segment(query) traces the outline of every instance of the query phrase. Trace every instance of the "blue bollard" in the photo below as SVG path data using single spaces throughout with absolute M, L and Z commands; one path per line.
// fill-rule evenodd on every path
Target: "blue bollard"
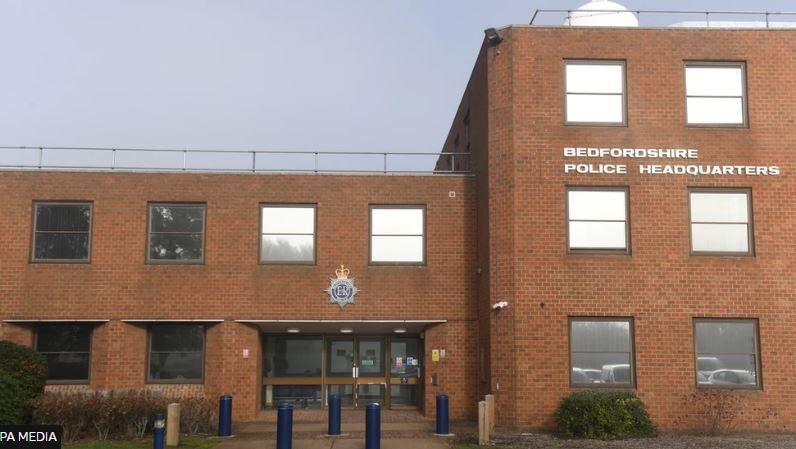
M 293 411 L 293 406 L 289 404 L 279 404 L 277 412 L 277 428 L 276 449 L 292 449 L 292 433 Z
M 218 437 L 228 437 L 232 435 L 232 396 L 228 395 L 222 395 L 219 399 L 219 416 Z
M 341 400 L 340 396 L 335 394 L 336 395 L 330 395 L 328 401 L 328 435 L 333 436 L 341 436 Z
M 380 449 L 380 407 L 378 403 L 371 403 L 366 406 L 366 422 L 365 445 L 365 449 Z
M 164 449 L 165 425 L 165 419 L 164 415 L 159 413 L 154 415 L 153 432 L 153 449 Z
M 449 400 L 448 395 L 440 394 L 436 396 L 436 435 L 449 435 Z

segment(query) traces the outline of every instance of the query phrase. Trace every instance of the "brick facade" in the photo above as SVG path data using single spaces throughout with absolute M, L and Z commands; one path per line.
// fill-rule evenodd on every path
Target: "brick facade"
M 259 326 L 235 320 L 280 319 L 447 320 L 425 328 L 424 412 L 431 417 L 437 392 L 450 394 L 453 419 L 474 419 L 477 399 L 490 392 L 497 395 L 499 425 L 524 428 L 551 428 L 558 401 L 570 391 L 569 317 L 630 317 L 634 324 L 636 391 L 647 404 L 653 419 L 664 429 L 694 429 L 702 424 L 699 407 L 706 391 L 696 385 L 693 326 L 694 318 L 751 318 L 758 319 L 762 389 L 723 391 L 741 402 L 740 428 L 796 431 L 790 379 L 796 357 L 786 350 L 795 344 L 792 265 L 794 220 L 793 146 L 796 142 L 796 74 L 790 69 L 796 44 L 794 30 L 607 29 L 515 26 L 502 29 L 503 43 L 482 48 L 443 150 L 472 153 L 473 177 L 31 172 L 0 172 L 0 239 L 0 292 L 3 302 L 0 337 L 31 345 L 31 324 L 13 320 L 103 319 L 93 334 L 90 385 L 51 388 L 57 390 L 149 388 L 180 395 L 233 393 L 236 419 L 254 419 L 260 406 L 262 363 Z M 755 253 L 752 257 L 691 256 L 687 189 L 691 187 L 743 187 L 752 191 Z M 625 255 L 567 254 L 565 188 L 571 186 L 622 186 L 629 189 L 630 251 Z M 563 61 L 568 58 L 625 60 L 626 64 L 627 125 L 619 127 L 564 125 Z M 748 98 L 749 127 L 690 127 L 685 124 L 684 61 L 745 61 Z M 95 206 L 91 264 L 29 264 L 31 211 L 33 200 L 91 200 Z M 208 320 L 204 380 L 201 384 L 174 385 L 146 384 L 147 322 L 123 320 L 179 320 Z M 194 201 L 207 203 L 206 262 L 200 265 L 153 265 L 145 263 L 147 202 L 151 201 Z M 317 263 L 310 266 L 258 265 L 258 204 L 265 202 L 318 204 Z M 427 267 L 368 265 L 368 204 L 427 204 Z M 677 163 L 665 160 L 656 161 L 564 158 L 564 147 L 655 148 L 698 148 L 698 164 L 779 166 L 780 176 L 707 176 L 638 174 L 638 163 Z M 321 292 L 339 264 L 348 265 L 362 292 L 356 305 L 343 308 L 328 304 Z M 565 174 L 564 163 L 627 163 L 628 174 Z M 432 363 L 431 348 L 446 348 L 446 358 Z M 490 305 L 507 300 L 509 308 L 496 314 Z M 250 358 L 240 356 L 243 349 L 253 350 Z
M 282 319 L 287 320 L 448 320 L 427 330 L 427 339 L 448 350 L 446 359 L 431 363 L 431 345 L 426 343 L 425 413 L 433 413 L 433 394 L 444 391 L 453 397 L 453 416 L 458 419 L 473 418 L 476 324 L 474 285 L 476 281 L 473 178 L 466 176 L 381 176 L 37 172 L 7 171 L 0 173 L 0 206 L 5 212 L 0 219 L 0 296 L 2 300 L 0 338 L 32 345 L 32 323 L 18 320 L 110 320 L 98 323 L 93 333 L 89 386 L 48 386 L 61 391 L 146 388 L 163 391 L 171 395 L 234 394 L 236 419 L 253 419 L 260 408 L 262 359 L 259 327 L 234 320 Z M 84 200 L 94 202 L 90 263 L 30 263 L 31 214 L 33 200 Z M 146 384 L 147 320 L 207 320 L 203 383 L 199 384 Z M 157 265 L 145 263 L 148 201 L 206 202 L 205 264 L 198 265 Z M 368 266 L 369 204 L 425 204 L 427 208 L 427 266 Z M 317 263 L 313 265 L 262 265 L 258 264 L 259 203 L 317 203 Z M 340 263 L 349 267 L 361 291 L 355 304 L 342 308 L 329 303 L 323 291 Z M 242 358 L 242 349 L 250 349 L 250 358 Z M 438 385 L 430 385 L 431 374 L 436 374 Z
M 489 333 L 480 334 L 479 345 L 491 348 L 488 389 L 497 394 L 499 423 L 519 427 L 551 427 L 558 400 L 569 392 L 568 316 L 633 317 L 635 325 L 636 392 L 647 403 L 653 419 L 664 429 L 700 427 L 697 397 L 705 393 L 696 387 L 692 322 L 695 317 L 746 317 L 759 319 L 762 390 L 727 392 L 740 397 L 739 428 L 796 431 L 796 416 L 790 379 L 796 357 L 786 350 L 795 343 L 793 295 L 796 285 L 793 280 L 794 183 L 796 100 L 792 55 L 796 46 L 796 32 L 783 30 L 617 29 L 513 26 L 500 31 L 505 40 L 497 46 L 484 45 L 445 146 L 444 151 L 453 151 L 461 137 L 467 112 L 479 195 L 478 222 L 489 222 L 489 277 L 481 276 L 479 311 L 501 299 L 511 306 L 500 315 L 499 329 L 492 314 Z M 692 256 L 689 251 L 688 187 L 725 186 L 752 188 L 755 257 Z M 564 188 L 569 185 L 629 186 L 631 255 L 567 255 Z M 628 125 L 617 127 L 564 125 L 563 59 L 623 59 L 627 65 Z M 684 64 L 686 60 L 746 61 L 749 126 L 741 128 L 686 127 L 685 122 Z M 655 148 L 698 148 L 698 164 L 780 166 L 781 176 L 703 176 L 638 174 L 637 164 L 678 162 L 563 158 L 564 147 Z M 564 174 L 564 162 L 628 163 L 628 175 Z

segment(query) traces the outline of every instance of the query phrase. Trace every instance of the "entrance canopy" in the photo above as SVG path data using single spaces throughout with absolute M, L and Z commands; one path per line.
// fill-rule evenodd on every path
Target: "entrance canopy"
M 235 320 L 236 322 L 257 324 L 265 334 L 281 334 L 288 333 L 289 328 L 292 333 L 311 334 L 391 334 L 395 333 L 418 334 L 428 326 L 443 323 L 447 320 Z

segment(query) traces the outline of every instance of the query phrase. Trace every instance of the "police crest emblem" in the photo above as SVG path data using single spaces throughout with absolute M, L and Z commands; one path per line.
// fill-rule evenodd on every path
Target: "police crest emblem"
M 359 291 L 354 283 L 355 278 L 349 278 L 350 270 L 343 265 L 341 267 L 335 270 L 336 278 L 330 278 L 330 286 L 325 290 L 329 296 L 330 300 L 330 303 L 335 303 L 339 305 L 341 309 L 347 304 L 351 304 L 355 303 L 354 298 Z

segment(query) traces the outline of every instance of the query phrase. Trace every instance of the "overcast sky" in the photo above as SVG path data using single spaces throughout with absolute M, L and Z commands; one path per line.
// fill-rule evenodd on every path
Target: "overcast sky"
M 170 148 L 391 151 L 436 151 L 441 146 L 470 73 L 486 27 L 528 22 L 536 8 L 575 8 L 586 0 L 52 0 L 0 0 L 0 145 L 112 146 Z M 632 9 L 795 10 L 793 0 L 626 0 L 621 2 Z

